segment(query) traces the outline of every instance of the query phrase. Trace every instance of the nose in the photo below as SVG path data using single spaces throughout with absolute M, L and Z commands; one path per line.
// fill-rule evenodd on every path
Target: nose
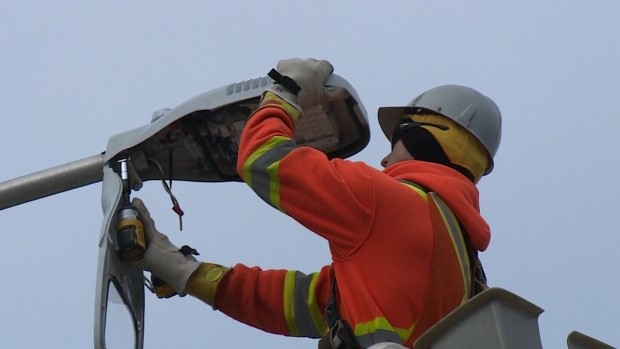
M 381 166 L 384 168 L 386 168 L 388 163 L 388 159 L 389 155 L 385 157 L 381 160 Z

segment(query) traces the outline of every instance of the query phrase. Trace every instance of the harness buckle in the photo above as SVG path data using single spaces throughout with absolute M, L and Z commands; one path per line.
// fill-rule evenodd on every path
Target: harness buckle
M 356 341 L 352 331 L 348 323 L 344 320 L 337 320 L 331 328 L 330 326 L 329 334 L 330 342 L 332 349 L 353 349 L 357 348 Z

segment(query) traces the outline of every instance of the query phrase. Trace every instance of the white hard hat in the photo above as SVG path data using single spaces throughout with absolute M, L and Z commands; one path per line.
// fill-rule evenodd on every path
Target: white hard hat
M 381 107 L 378 111 L 379 123 L 385 135 L 390 139 L 395 126 L 403 122 L 407 114 L 429 112 L 440 114 L 454 121 L 469 131 L 483 145 L 489 156 L 489 162 L 484 174 L 490 173 L 494 167 L 493 159 L 498 149 L 501 139 L 501 128 L 502 120 L 499 108 L 490 98 L 471 88 L 458 85 L 443 85 L 422 93 L 405 106 L 397 107 Z

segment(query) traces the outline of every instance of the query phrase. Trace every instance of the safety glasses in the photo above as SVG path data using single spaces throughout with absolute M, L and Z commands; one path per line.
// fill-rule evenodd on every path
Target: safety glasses
M 392 150 L 395 145 L 401 138 L 404 133 L 409 130 L 416 127 L 425 126 L 430 126 L 438 128 L 445 131 L 449 129 L 449 127 L 444 125 L 425 122 L 407 121 L 400 124 L 396 125 L 393 131 L 391 140 L 391 144 Z

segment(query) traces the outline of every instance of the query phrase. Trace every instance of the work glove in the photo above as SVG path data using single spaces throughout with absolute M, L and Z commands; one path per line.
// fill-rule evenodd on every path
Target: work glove
M 186 255 L 182 253 L 178 247 L 171 243 L 167 236 L 161 233 L 156 229 L 155 224 L 143 202 L 139 198 L 135 198 L 131 201 L 138 213 L 143 224 L 147 244 L 147 248 L 143 256 L 140 260 L 131 263 L 134 267 L 149 271 L 173 287 L 178 294 L 183 296 L 186 285 L 188 280 L 192 274 L 201 264 L 190 254 Z
M 271 92 L 298 110 L 297 116 L 288 114 L 296 121 L 301 113 L 314 107 L 319 106 L 327 111 L 329 102 L 348 97 L 348 93 L 344 88 L 332 87 L 326 87 L 325 83 L 328 77 L 332 74 L 334 69 L 331 63 L 325 60 L 293 58 L 279 61 L 277 65 L 276 72 L 272 71 L 270 75 L 276 83 L 272 85 L 267 92 Z M 263 100 L 268 99 L 269 95 L 265 94 Z

